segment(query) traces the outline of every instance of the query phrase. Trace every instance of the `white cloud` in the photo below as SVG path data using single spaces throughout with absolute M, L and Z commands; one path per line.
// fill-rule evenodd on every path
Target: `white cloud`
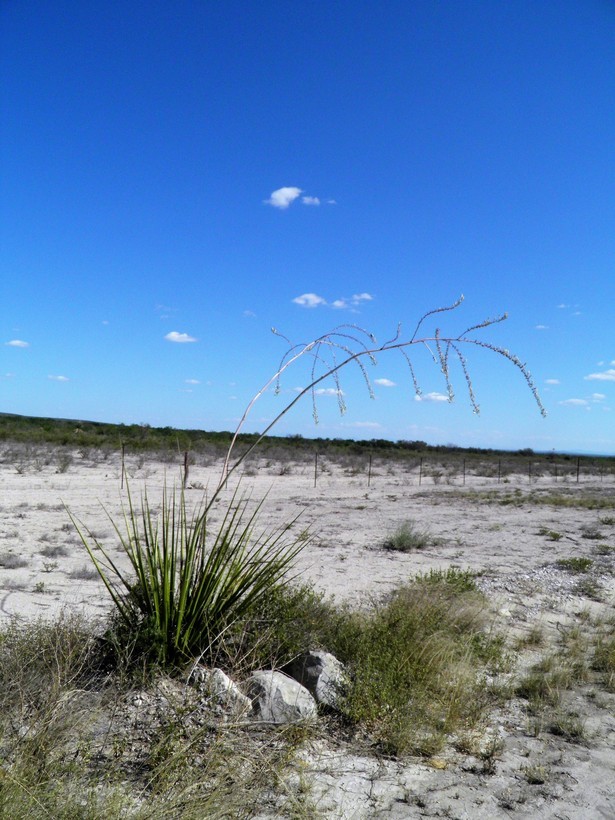
M 437 392 L 431 392 L 424 395 L 415 395 L 415 401 L 424 402 L 422 401 L 437 402 L 448 402 L 449 400 L 448 395 Z
M 312 308 L 327 304 L 325 299 L 314 293 L 306 293 L 292 299 L 293 303 L 297 304 L 303 307 Z
M 584 407 L 588 406 L 588 401 L 584 399 L 571 398 L 571 399 L 564 400 L 559 402 L 560 405 L 565 406 Z
M 9 341 L 5 343 L 5 345 L 13 347 L 21 348 L 25 348 L 29 347 L 29 343 L 25 341 L 17 339 L 14 339 Z
M 590 374 L 584 378 L 587 380 L 610 381 L 615 381 L 615 369 L 608 369 L 602 372 Z
M 602 400 L 606 399 L 606 395 L 601 393 L 593 393 L 591 396 L 592 401 L 597 402 L 604 401 Z
M 344 395 L 343 391 L 335 388 L 319 388 L 314 391 L 315 395 L 319 395 L 333 396 Z
M 552 378 L 544 380 L 546 381 L 544 382 L 549 385 L 558 385 L 560 384 L 560 380 L 558 379 Z
M 286 209 L 302 194 L 302 189 L 292 186 L 282 187 L 272 192 L 269 199 L 263 202 L 279 209 Z
M 335 199 L 329 199 L 325 201 L 328 203 L 326 204 L 333 205 L 337 205 L 337 203 Z
M 172 331 L 165 335 L 165 340 L 175 343 L 187 343 L 196 342 L 197 339 L 185 333 L 181 333 L 176 331 Z
M 302 306 L 312 308 L 314 307 L 328 305 L 334 309 L 342 310 L 347 309 L 352 311 L 362 303 L 374 300 L 371 294 L 364 292 L 365 293 L 354 294 L 351 298 L 342 297 L 335 299 L 333 302 L 329 303 L 322 297 L 314 293 L 307 293 L 297 297 L 291 301 Z
M 374 380 L 374 384 L 385 387 L 392 387 L 396 386 L 396 383 L 386 378 L 379 378 Z
M 190 378 L 192 379 L 186 379 L 185 382 L 187 384 L 193 385 L 197 385 L 201 383 L 198 379 L 194 379 Z
M 319 206 L 321 203 L 319 197 L 309 196 L 303 196 L 301 200 L 304 205 L 313 206 Z
M 59 382 L 68 382 L 69 378 L 65 376 L 61 375 L 49 375 L 47 379 Z
M 537 330 L 545 330 L 549 329 L 548 326 L 540 324 L 539 324 L 535 326 L 536 331 Z
M 243 316 L 249 318 L 254 318 L 256 317 L 256 313 L 251 310 L 247 309 L 243 311 Z
M 557 308 L 561 309 L 565 309 L 569 307 L 571 307 L 570 306 L 564 303 L 561 303 L 557 305 Z

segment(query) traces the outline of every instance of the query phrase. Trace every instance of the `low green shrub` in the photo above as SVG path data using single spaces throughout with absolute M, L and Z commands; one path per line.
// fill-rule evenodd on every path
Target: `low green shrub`
M 593 565 L 593 560 L 587 557 L 571 557 L 567 558 L 559 559 L 555 564 L 557 568 L 573 573 L 581 573 L 588 572 Z
M 414 521 L 410 520 L 406 520 L 384 541 L 383 548 L 388 550 L 402 552 L 408 552 L 426 547 L 432 542 L 432 538 L 428 531 L 420 529 Z

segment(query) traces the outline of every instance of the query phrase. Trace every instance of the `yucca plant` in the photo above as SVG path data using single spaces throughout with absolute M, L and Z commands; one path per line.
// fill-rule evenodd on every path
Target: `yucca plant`
M 234 496 L 220 524 L 212 528 L 209 524 L 209 505 L 201 505 L 190 516 L 183 491 L 168 492 L 165 487 L 160 515 L 154 516 L 146 492 L 138 509 L 133 502 L 129 490 L 122 528 L 109 516 L 118 538 L 121 549 L 130 562 L 131 572 L 121 569 L 91 531 L 84 527 L 71 515 L 75 527 L 114 603 L 122 626 L 133 636 L 146 635 L 151 651 L 159 662 L 166 664 L 197 657 L 214 649 L 217 641 L 231 624 L 245 615 L 275 586 L 284 582 L 294 559 L 305 543 L 288 538 L 288 524 L 278 530 L 255 533 L 256 520 L 261 504 L 248 512 L 249 498 Z

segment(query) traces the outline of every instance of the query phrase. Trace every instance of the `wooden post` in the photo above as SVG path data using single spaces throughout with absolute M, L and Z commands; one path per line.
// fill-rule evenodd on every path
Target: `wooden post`
M 532 464 L 531 459 L 528 463 L 528 477 L 529 483 L 531 483 L 532 475 Z
M 580 471 L 580 457 L 577 457 L 576 479 L 576 483 L 579 483 Z
M 185 489 L 187 482 L 189 470 L 189 464 L 188 455 L 189 455 L 188 451 L 184 452 L 183 475 L 182 487 Z
M 497 479 L 498 485 L 501 481 L 501 460 L 498 460 L 498 477 Z
M 125 443 L 121 442 L 121 488 L 122 490 L 124 485 L 125 465 Z

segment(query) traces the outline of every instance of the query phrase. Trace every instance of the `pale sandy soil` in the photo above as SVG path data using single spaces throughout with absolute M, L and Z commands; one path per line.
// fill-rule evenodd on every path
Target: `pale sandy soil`
M 300 513 L 291 533 L 311 532 L 312 539 L 297 562 L 297 576 L 337 599 L 360 605 L 420 572 L 454 566 L 480 573 L 479 582 L 492 604 L 495 626 L 512 639 L 539 625 L 555 640 L 559 631 L 587 622 L 587 612 L 600 619 L 615 616 L 615 555 L 603 546 L 615 547 L 615 525 L 600 523 L 600 518 L 615 516 L 615 509 L 600 510 L 535 503 L 541 493 L 615 500 L 614 477 L 576 482 L 518 476 L 498 484 L 494 478 L 469 477 L 436 484 L 394 465 L 378 465 L 368 488 L 366 474 L 351 475 L 333 463 L 322 462 L 315 487 L 312 465 L 290 464 L 285 475 L 264 461 L 251 465 L 239 488 L 257 500 L 268 494 L 259 519 L 264 528 L 283 525 Z M 435 762 L 392 763 L 324 744 L 312 750 L 305 768 L 312 772 L 312 800 L 324 817 L 374 817 L 539 818 L 615 818 L 615 695 L 580 685 L 567 695 L 569 711 L 577 713 L 585 728 L 585 739 L 577 744 L 547 732 L 534 736 L 522 701 L 514 700 L 485 727 L 484 742 L 497 740 L 499 750 L 494 771 L 484 772 L 480 759 L 452 751 Z M 125 492 L 120 490 L 120 464 L 117 456 L 81 458 L 76 452 L 66 472 L 58 472 L 58 464 L 28 465 L 0 464 L 0 557 L 13 556 L 0 567 L 0 618 L 52 616 L 66 606 L 104 615 L 110 604 L 70 523 L 64 504 L 97 535 L 114 556 L 121 560 L 111 524 L 102 506 L 117 520 Z M 146 484 L 151 502 L 158 502 L 163 484 L 179 483 L 179 468 L 147 456 L 126 462 L 133 497 L 137 498 Z M 411 554 L 389 553 L 380 544 L 403 520 L 410 518 L 436 538 L 436 544 Z M 188 497 L 190 505 L 201 501 L 204 488 L 216 486 L 220 465 L 190 467 Z M 575 556 L 592 557 L 591 585 L 579 586 L 580 577 L 555 567 L 554 561 Z M 520 668 L 538 660 L 544 649 L 520 653 Z M 545 771 L 544 783 L 528 783 L 527 769 Z M 497 498 L 521 493 L 521 504 L 500 504 Z M 556 542 L 539 533 L 542 528 L 563 534 Z M 600 539 L 586 538 L 592 528 L 601 531 Z M 216 507 L 222 507 L 234 489 L 230 488 Z

